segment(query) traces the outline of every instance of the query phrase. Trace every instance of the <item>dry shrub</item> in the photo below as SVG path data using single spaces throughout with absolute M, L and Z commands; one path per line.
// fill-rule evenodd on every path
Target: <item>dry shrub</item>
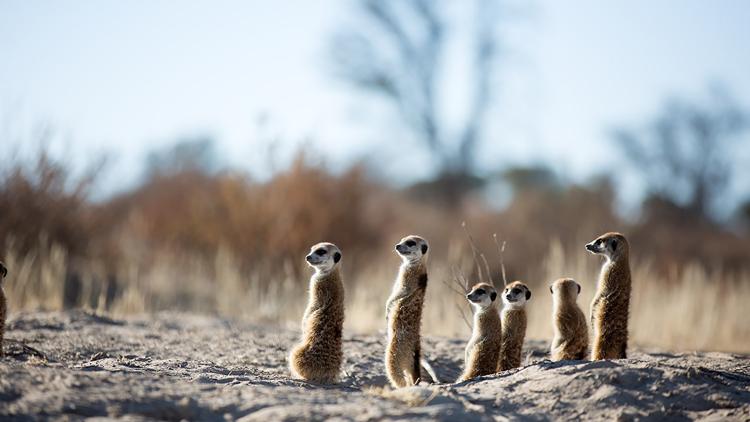
M 88 240 L 92 237 L 86 220 L 87 196 L 95 173 L 79 178 L 72 177 L 69 169 L 63 163 L 55 161 L 46 152 L 41 151 L 33 163 L 29 166 L 19 163 L 14 163 L 0 174 L 0 203 L 2 207 L 0 222 L 0 252 L 12 245 L 14 250 L 24 254 L 33 252 L 40 247 L 40 243 L 59 245 L 69 253 L 84 255 Z
M 714 226 L 666 223 L 656 214 L 634 223 L 623 222 L 613 211 L 613 192 L 607 184 L 520 191 L 507 209 L 497 212 L 475 197 L 453 207 L 439 207 L 369 180 L 359 165 L 336 175 L 300 156 L 289 168 L 263 184 L 237 172 L 212 173 L 189 167 L 168 173 L 154 173 L 135 190 L 96 204 L 87 198 L 88 178 L 73 179 L 64 166 L 43 155 L 30 169 L 17 165 L 4 173 L 1 186 L 0 242 L 11 274 L 4 284 L 12 310 L 81 307 L 123 315 L 164 310 L 180 310 L 218 314 L 298 327 L 305 300 L 305 288 L 310 272 L 302 259 L 313 242 L 332 241 L 342 247 L 347 308 L 346 329 L 370 333 L 384 328 L 384 305 L 400 262 L 393 250 L 394 243 L 405 234 L 418 233 L 430 239 L 430 280 L 424 317 L 426 334 L 468 337 L 469 330 L 461 314 L 471 313 L 465 298 L 449 287 L 458 273 L 473 282 L 489 275 L 496 285 L 503 284 L 493 232 L 509 244 L 504 256 L 508 278 L 527 281 L 534 295 L 529 306 L 529 338 L 551 338 L 549 282 L 563 276 L 574 277 L 584 288 L 579 303 L 587 313 L 600 263 L 584 251 L 583 244 L 606 230 L 621 230 L 630 236 L 633 253 L 634 287 L 631 322 L 633 343 L 663 347 L 750 351 L 748 327 L 742 306 L 750 300 L 750 272 L 736 260 L 748 257 L 747 240 Z M 485 252 L 489 271 L 474 262 L 461 222 L 465 220 L 479 250 Z

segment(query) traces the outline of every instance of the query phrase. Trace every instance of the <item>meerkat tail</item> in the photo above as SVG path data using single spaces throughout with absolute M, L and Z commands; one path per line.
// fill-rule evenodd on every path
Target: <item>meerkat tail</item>
M 420 362 L 422 366 L 430 376 L 435 384 L 437 384 L 441 383 L 434 369 L 429 362 L 425 358 L 421 358 Z

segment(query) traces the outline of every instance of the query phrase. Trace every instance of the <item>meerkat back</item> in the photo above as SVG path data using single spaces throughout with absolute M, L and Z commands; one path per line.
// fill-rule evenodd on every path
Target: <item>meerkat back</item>
M 572 279 L 564 278 L 555 281 L 550 287 L 550 291 L 553 296 L 553 314 L 552 318 L 554 333 L 550 355 L 552 361 L 567 360 L 584 360 L 588 351 L 588 328 L 585 317 L 576 300 L 581 290 L 580 285 Z

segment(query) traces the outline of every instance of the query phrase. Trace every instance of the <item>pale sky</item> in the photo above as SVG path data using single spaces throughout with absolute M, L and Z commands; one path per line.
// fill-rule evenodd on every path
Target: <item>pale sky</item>
M 155 146 L 168 145 L 181 136 L 212 134 L 229 162 L 261 178 L 269 172 L 266 137 L 283 139 L 276 155 L 281 165 L 299 145 L 311 145 L 335 168 L 364 157 L 388 174 L 412 163 L 424 164 L 423 178 L 430 170 L 390 113 L 333 78 L 328 61 L 329 42 L 334 32 L 353 19 L 351 0 L 290 1 L 50 1 L 0 0 L 0 116 L 3 150 L 25 149 L 20 140 L 38 123 L 51 124 L 64 138 L 55 147 L 72 162 L 83 163 L 104 152 L 114 157 L 101 189 L 114 190 L 136 182 L 145 154 Z M 507 22 L 504 32 L 509 49 L 498 72 L 498 103 L 491 113 L 488 141 L 481 149 L 482 170 L 509 164 L 547 162 L 566 179 L 579 180 L 618 164 L 618 152 L 606 135 L 612 125 L 641 123 L 653 116 L 667 97 L 674 94 L 701 99 L 710 81 L 722 81 L 740 103 L 750 107 L 750 3 L 743 1 L 705 1 L 693 0 L 608 2 L 539 0 L 518 19 Z M 742 177 L 733 188 L 737 195 L 750 195 L 750 178 Z M 266 136 L 259 135 L 258 117 L 267 116 Z M 447 94 L 460 97 L 461 84 Z M 380 150 L 378 146 L 389 142 L 393 146 Z M 458 80 L 462 75 L 460 65 L 455 71 Z

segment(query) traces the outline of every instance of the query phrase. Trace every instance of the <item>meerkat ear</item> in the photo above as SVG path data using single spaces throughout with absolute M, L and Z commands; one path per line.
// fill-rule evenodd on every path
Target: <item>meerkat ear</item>
M 578 292 L 579 295 L 581 291 L 581 287 L 580 284 L 576 283 Z
M 334 263 L 338 263 L 340 261 L 341 257 L 341 253 L 337 252 L 335 252 L 334 257 Z
M 527 289 L 526 292 L 526 300 L 529 300 L 531 298 L 531 294 L 530 290 Z
M 426 244 L 422 244 L 421 249 L 422 253 L 424 254 L 426 253 L 428 249 L 428 245 Z
M 492 301 L 496 300 L 497 294 L 496 292 L 492 292 L 490 296 L 491 297 L 491 301 Z
M 612 251 L 616 251 L 617 249 L 618 241 L 615 239 L 613 239 L 611 243 Z

